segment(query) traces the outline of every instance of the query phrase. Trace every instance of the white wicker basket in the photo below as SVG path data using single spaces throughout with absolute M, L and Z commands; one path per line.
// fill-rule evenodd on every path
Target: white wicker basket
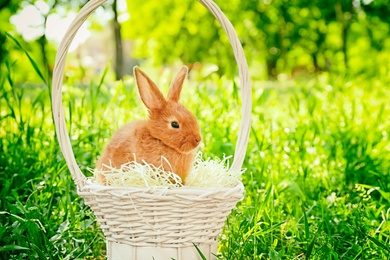
M 198 247 L 207 259 L 214 259 L 217 248 L 217 238 L 227 217 L 238 201 L 242 199 L 244 189 L 242 183 L 233 188 L 220 188 L 210 189 L 187 187 L 172 190 L 160 188 L 148 189 L 101 186 L 83 174 L 77 164 L 71 145 L 65 122 L 62 104 L 62 83 L 67 51 L 78 30 L 91 13 L 107 0 L 90 0 L 80 11 L 75 19 L 68 29 L 59 47 L 56 58 L 52 86 L 53 112 L 58 140 L 65 159 L 77 188 L 78 193 L 92 209 L 106 237 L 108 259 L 177 259 L 188 260 L 201 258 L 194 245 Z M 236 61 L 238 65 L 242 99 L 242 116 L 234 158 L 231 169 L 240 170 L 244 159 L 250 130 L 251 98 L 251 90 L 247 64 L 244 53 L 234 28 L 218 6 L 211 0 L 197 0 L 202 4 L 215 16 L 227 34 L 232 46 Z

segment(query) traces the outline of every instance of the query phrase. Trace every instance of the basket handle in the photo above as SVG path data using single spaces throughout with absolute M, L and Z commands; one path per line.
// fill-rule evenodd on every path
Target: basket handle
M 249 138 L 251 121 L 250 119 L 251 115 L 252 105 L 251 86 L 247 61 L 243 49 L 236 32 L 232 24 L 224 14 L 216 3 L 211 0 L 197 0 L 203 5 L 213 14 L 227 34 L 229 40 L 233 50 L 236 61 L 238 66 L 241 90 L 242 107 L 241 110 L 241 122 L 238 134 L 233 162 L 230 170 L 241 170 L 241 169 L 245 156 Z
M 60 44 L 57 52 L 53 74 L 52 87 L 52 109 L 57 136 L 60 148 L 79 192 L 84 186 L 87 178 L 81 171 L 75 159 L 66 125 L 62 103 L 62 85 L 66 58 L 69 47 L 77 32 L 85 21 L 97 8 L 103 4 L 106 0 L 90 0 L 87 4 L 83 6 L 74 20 L 66 32 Z M 243 49 L 236 33 L 231 23 L 216 4 L 211 0 L 197 0 L 203 5 L 212 13 L 219 22 L 227 34 L 230 42 L 232 46 L 235 58 L 238 65 L 242 99 L 242 117 L 236 146 L 234 159 L 231 168 L 233 170 L 240 170 L 244 159 L 247 147 L 250 129 L 250 118 L 252 105 L 250 80 L 247 63 Z

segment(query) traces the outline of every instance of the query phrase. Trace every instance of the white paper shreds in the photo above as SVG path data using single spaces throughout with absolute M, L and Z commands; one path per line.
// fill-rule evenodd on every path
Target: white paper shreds
M 88 169 L 93 173 L 95 177 L 98 175 L 105 175 L 106 184 L 107 186 L 126 187 L 148 188 L 151 187 L 161 187 L 176 188 L 182 186 L 181 178 L 173 172 L 168 172 L 161 169 L 150 164 L 142 164 L 135 162 L 129 162 L 122 165 L 120 169 L 115 168 L 109 165 L 103 165 L 109 169 L 104 171 L 93 169 Z
M 194 166 L 191 172 L 186 179 L 186 186 L 200 187 L 205 188 L 220 187 L 224 187 L 228 188 L 236 186 L 241 180 L 241 175 L 246 170 L 237 171 L 229 170 L 229 160 L 233 156 L 224 156 L 223 160 L 209 158 L 205 160 L 202 159 L 201 153 L 198 153 Z
M 166 187 L 171 189 L 183 186 L 181 178 L 173 172 L 165 171 L 159 168 L 149 164 L 142 164 L 135 162 L 129 162 L 122 165 L 120 169 L 114 168 L 109 165 L 105 165 L 109 170 L 103 171 L 92 169 L 87 169 L 90 171 L 96 176 L 102 173 L 105 177 L 107 186 L 128 187 L 146 188 L 155 187 Z M 187 176 L 185 186 L 204 188 L 228 188 L 236 186 L 241 180 L 241 175 L 246 170 L 236 171 L 229 170 L 229 160 L 233 156 L 226 156 L 221 160 L 208 158 L 203 161 L 201 151 L 197 155 L 194 166 L 190 174 Z

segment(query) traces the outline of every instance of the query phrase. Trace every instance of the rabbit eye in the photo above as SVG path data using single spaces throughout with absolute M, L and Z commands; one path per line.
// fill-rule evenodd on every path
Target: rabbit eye
M 175 121 L 173 121 L 172 123 L 171 121 L 171 126 L 174 128 L 178 129 L 179 127 L 179 123 Z

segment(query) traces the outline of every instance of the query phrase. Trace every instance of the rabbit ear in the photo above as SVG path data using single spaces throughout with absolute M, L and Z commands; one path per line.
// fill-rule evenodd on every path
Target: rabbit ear
M 156 84 L 141 70 L 136 66 L 134 68 L 134 73 L 135 77 L 138 87 L 141 98 L 146 107 L 151 110 L 156 109 L 161 109 L 166 101 L 163 95 L 160 91 Z
M 170 89 L 168 93 L 167 100 L 173 101 L 174 102 L 178 102 L 180 97 L 180 94 L 182 89 L 183 83 L 186 78 L 188 74 L 188 68 L 187 66 L 183 66 L 183 67 L 178 73 L 172 83 Z

